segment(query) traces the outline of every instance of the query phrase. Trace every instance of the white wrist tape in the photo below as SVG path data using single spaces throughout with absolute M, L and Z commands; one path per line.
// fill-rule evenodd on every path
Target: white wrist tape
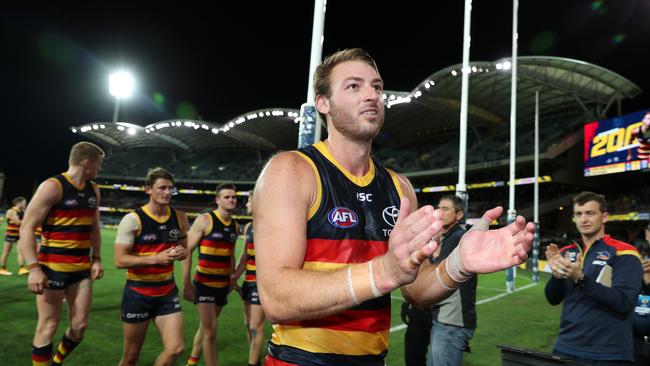
M 360 303 L 357 298 L 352 282 L 352 267 L 348 266 L 347 276 L 348 280 L 348 288 L 352 299 L 356 305 L 359 305 Z
M 460 259 L 460 249 L 463 244 L 461 238 L 461 241 L 458 245 L 450 254 L 447 258 L 446 268 L 445 266 L 446 273 L 452 281 L 459 283 L 465 282 L 471 278 L 472 274 L 465 270 Z M 482 217 L 468 232 L 475 231 L 488 231 L 490 223 L 486 218 Z
M 382 296 L 381 292 L 377 289 L 374 278 L 372 262 L 372 260 L 368 262 L 369 271 L 370 285 L 372 293 L 374 298 L 377 298 Z
M 447 290 L 450 291 L 455 290 L 455 288 L 448 287 L 444 282 L 440 276 L 439 267 L 440 266 L 436 266 L 435 271 L 437 280 L 441 286 L 442 287 Z
M 472 274 L 465 271 L 462 265 L 460 258 L 460 248 L 463 243 L 459 243 L 459 244 L 450 254 L 447 258 L 446 263 L 445 270 L 448 277 L 453 281 L 457 283 L 461 283 L 466 281 L 471 278 Z

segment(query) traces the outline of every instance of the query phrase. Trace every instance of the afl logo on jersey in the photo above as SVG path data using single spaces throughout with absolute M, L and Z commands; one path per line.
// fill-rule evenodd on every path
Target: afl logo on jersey
M 354 228 L 358 223 L 358 218 L 357 214 L 353 211 L 347 208 L 343 207 L 334 207 L 328 214 L 328 221 L 336 227 L 346 229 L 350 228 Z
M 158 237 L 155 233 L 150 233 L 143 235 L 142 238 L 143 241 L 155 241 L 159 238 Z

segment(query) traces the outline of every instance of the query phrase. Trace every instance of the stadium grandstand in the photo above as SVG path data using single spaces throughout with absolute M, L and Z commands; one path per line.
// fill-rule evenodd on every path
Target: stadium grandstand
M 551 240 L 570 237 L 571 195 L 587 188 L 610 196 L 613 227 L 607 230 L 629 241 L 643 220 L 650 219 L 650 190 L 641 183 L 647 177 L 643 171 L 624 173 L 625 179 L 620 174 L 586 177 L 583 157 L 584 123 L 622 115 L 622 103 L 641 94 L 640 88 L 629 80 L 605 68 L 578 60 L 543 56 L 518 57 L 516 207 L 519 213 L 531 218 L 533 206 L 534 120 L 535 92 L 539 90 L 540 126 L 540 208 L 542 237 Z M 70 128 L 72 132 L 96 142 L 108 151 L 99 180 L 102 190 L 105 222 L 113 224 L 120 215 L 109 214 L 131 210 L 144 202 L 142 181 L 147 169 L 160 165 L 175 173 L 178 187 L 177 207 L 196 213 L 212 207 L 214 187 L 221 182 L 234 182 L 243 197 L 252 186 L 265 163 L 275 152 L 295 149 L 300 118 L 298 109 L 266 108 L 248 112 L 222 123 L 194 120 L 166 120 L 142 126 L 124 122 L 96 122 Z M 434 203 L 444 194 L 454 193 L 458 172 L 461 65 L 456 64 L 433 73 L 410 91 L 386 91 L 384 97 L 386 104 L 385 124 L 373 147 L 374 157 L 410 178 L 422 203 Z M 469 191 L 469 218 L 477 218 L 485 209 L 498 205 L 507 206 L 509 152 L 510 94 L 511 76 L 509 58 L 490 62 L 472 62 L 469 89 L 467 167 L 467 179 Z M 246 200 L 242 198 L 239 218 L 245 219 L 243 207 Z

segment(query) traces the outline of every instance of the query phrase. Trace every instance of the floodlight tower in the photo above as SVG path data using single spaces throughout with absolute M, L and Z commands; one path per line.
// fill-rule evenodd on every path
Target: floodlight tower
M 124 70 L 120 70 L 109 75 L 109 91 L 112 96 L 115 97 L 115 106 L 113 116 L 113 121 L 114 123 L 118 121 L 120 104 L 120 100 L 123 98 L 127 98 L 131 96 L 134 90 L 135 82 L 133 75 L 129 72 Z

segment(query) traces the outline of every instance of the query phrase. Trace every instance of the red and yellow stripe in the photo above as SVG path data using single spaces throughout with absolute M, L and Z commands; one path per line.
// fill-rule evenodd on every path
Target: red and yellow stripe
M 256 282 L 256 272 L 255 253 L 254 242 L 246 242 L 246 251 L 248 258 L 246 263 L 246 267 L 245 282 Z
M 387 350 L 391 314 L 390 303 L 388 300 L 387 305 L 376 308 L 367 308 L 363 305 L 318 319 L 285 323 L 274 326 L 274 333 L 272 342 L 278 345 L 285 345 L 299 348 L 310 352 L 349 355 L 378 355 Z M 364 263 L 388 251 L 388 241 L 377 241 L 345 239 L 341 240 L 317 239 L 307 239 L 307 244 L 303 269 L 317 271 L 331 271 L 343 268 L 353 263 Z

